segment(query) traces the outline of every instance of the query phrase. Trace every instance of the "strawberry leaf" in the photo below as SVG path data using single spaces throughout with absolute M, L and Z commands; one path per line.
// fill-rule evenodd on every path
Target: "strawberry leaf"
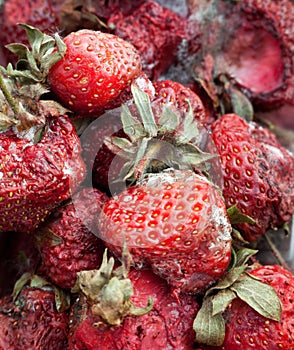
M 225 289 L 218 292 L 212 299 L 212 315 L 214 316 L 218 314 L 223 313 L 232 301 L 232 300 L 236 298 L 236 294 L 232 291 L 229 289 Z
M 128 135 L 131 141 L 134 142 L 145 136 L 147 136 L 145 131 L 143 125 L 134 118 L 129 109 L 124 103 L 121 107 L 121 118 L 124 132 Z
M 157 135 L 158 130 L 154 117 L 151 106 L 150 100 L 148 94 L 143 91 L 137 87 L 135 86 L 137 85 L 132 84 L 131 87 L 132 94 L 137 108 L 142 119 L 144 127 L 147 132 L 148 136 L 152 137 L 156 137 Z
M 248 274 L 244 274 L 241 278 L 232 285 L 231 285 L 230 289 L 235 292 L 238 297 L 245 302 L 261 315 L 265 317 L 276 321 L 280 321 L 281 313 L 281 303 L 274 289 L 270 285 L 261 282 L 252 277 Z
M 165 134 L 163 133 L 168 132 L 170 133 L 174 132 L 179 125 L 179 116 L 175 113 L 172 111 L 171 106 L 172 104 L 167 103 L 165 104 L 164 104 L 161 116 L 158 121 L 158 125 L 160 133 Z
M 228 214 L 232 225 L 236 224 L 245 223 L 255 224 L 255 221 L 250 217 L 240 212 L 236 205 L 229 207 L 228 210 Z
M 213 308 L 211 298 L 204 300 L 204 301 L 200 310 L 199 310 L 193 323 L 193 328 L 196 334 L 196 341 L 202 344 L 205 344 L 211 346 L 221 346 L 224 340 L 225 336 L 225 322 L 223 316 L 219 313 L 215 315 L 212 314 Z

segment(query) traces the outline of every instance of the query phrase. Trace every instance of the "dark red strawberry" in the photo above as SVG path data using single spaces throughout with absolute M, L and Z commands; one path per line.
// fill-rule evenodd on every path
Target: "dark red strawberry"
M 58 29 L 59 25 L 57 14 L 55 11 L 51 0 L 29 0 L 24 2 L 20 0 L 8 0 L 3 3 L 0 15 L 0 38 L 1 46 L 3 47 L 7 44 L 18 42 L 25 44 L 29 43 L 24 29 L 17 24 L 21 23 L 25 23 L 33 26 L 47 33 L 53 33 Z M 3 53 L 7 59 L 8 62 L 16 63 L 17 57 L 4 48 Z
M 31 285 L 26 285 L 19 292 L 16 288 L 14 295 L 8 295 L 0 299 L 0 349 L 11 350 L 36 349 L 37 350 L 63 350 L 67 348 L 68 322 L 69 322 L 68 313 L 64 308 L 68 307 L 64 294 L 58 291 L 36 276 L 33 275 Z
M 98 239 L 95 224 L 96 218 L 103 203 L 107 201 L 107 196 L 98 190 L 91 188 L 85 188 L 74 194 L 70 202 L 56 210 L 48 220 L 37 230 L 36 235 L 37 245 L 40 251 L 42 261 L 41 262 L 40 270 L 47 277 L 57 285 L 64 289 L 69 289 L 73 287 L 76 281 L 76 273 L 82 270 L 94 269 L 101 264 L 104 247 L 103 243 Z
M 279 227 L 291 220 L 293 212 L 294 192 L 292 177 L 294 170 L 294 159 L 292 154 L 282 146 L 271 131 L 253 122 L 247 122 L 235 114 L 226 114 L 212 124 L 212 137 L 220 155 L 222 164 L 222 172 L 224 180 L 223 194 L 228 207 L 236 205 L 240 212 L 249 216 L 255 220 L 255 224 L 245 223 L 236 226 L 248 241 L 254 241 L 269 229 Z
M 156 276 L 149 270 L 132 270 L 129 273 L 127 278 L 121 280 L 111 274 L 109 278 L 109 284 L 104 286 L 103 290 L 97 287 L 97 271 L 92 271 L 92 276 L 88 274 L 80 281 L 84 286 L 72 308 L 70 319 L 71 323 L 69 338 L 69 350 L 88 350 L 101 349 L 108 350 L 116 349 L 121 350 L 158 349 L 183 349 L 187 350 L 193 348 L 194 334 L 192 327 L 193 321 L 198 309 L 198 304 L 195 298 L 189 295 L 181 294 L 178 299 L 174 296 L 165 281 Z M 118 324 L 112 319 L 113 323 L 109 323 L 100 315 L 110 316 L 113 310 L 120 305 L 120 289 L 129 285 L 131 289 L 125 295 L 124 308 L 118 309 L 123 312 L 113 313 L 116 318 L 121 317 Z M 108 301 L 108 306 L 102 303 L 112 289 L 111 295 Z M 97 300 L 93 302 L 95 295 Z M 96 287 L 96 292 L 93 292 Z
M 107 31 L 109 30 L 106 24 L 110 16 L 114 13 L 120 13 L 125 16 L 132 12 L 136 8 L 146 0 L 138 0 L 135 2 L 131 0 L 98 0 L 94 1 L 72 0 L 66 0 L 61 5 L 59 0 L 52 0 L 56 7 L 58 8 L 59 20 L 62 25 L 63 33 L 70 34 L 68 33 L 82 29 L 89 29 Z
M 131 255 L 134 266 L 138 268 L 145 266 L 150 266 L 154 272 L 166 280 L 177 292 L 181 290 L 196 293 L 201 292 L 223 275 L 230 261 L 231 249 L 231 226 L 229 222 L 224 202 L 217 188 L 203 176 L 199 176 L 190 171 L 170 170 L 155 174 L 149 174 L 141 181 L 135 185 L 127 188 L 119 194 L 111 198 L 104 206 L 99 219 L 99 233 L 106 246 L 119 257 L 121 256 L 123 241 L 125 240 Z
M 125 159 L 116 156 L 115 152 L 112 152 L 104 142 L 107 137 L 115 136 L 120 137 L 126 137 L 120 116 L 122 111 L 118 108 L 107 112 L 91 123 L 83 132 L 80 137 L 83 150 L 83 158 L 88 168 L 93 170 L 89 173 L 88 180 L 88 185 L 93 186 L 107 193 L 115 193 L 122 185 L 122 181 L 118 181 L 120 171 L 125 163 Z M 132 84 L 139 87 L 152 99 L 154 98 L 155 90 L 152 83 L 143 72 L 137 77 Z M 133 98 L 130 86 L 120 96 L 121 104 L 133 105 Z
M 94 116 L 95 117 L 107 109 L 111 109 L 120 105 L 119 95 L 131 84 L 131 82 L 141 74 L 141 62 L 139 54 L 133 45 L 114 35 L 92 30 L 85 29 L 70 33 L 63 39 L 66 46 L 66 52 L 63 58 L 56 63 L 50 70 L 48 78 L 50 86 L 52 90 L 65 107 L 80 115 Z
M 215 115 L 211 114 L 209 110 L 205 106 L 200 97 L 190 88 L 178 82 L 170 80 L 161 80 L 153 82 L 155 89 L 155 97 L 152 101 L 153 105 L 159 104 L 162 110 L 163 105 L 169 103 L 173 104 L 175 108 L 184 112 L 188 112 L 191 105 L 196 120 L 201 124 L 208 126 L 215 120 Z
M 118 36 L 131 43 L 136 47 L 140 54 L 142 61 L 143 70 L 149 78 L 156 79 L 168 69 L 171 64 L 175 61 L 178 51 L 179 45 L 186 36 L 186 18 L 181 16 L 153 1 L 145 1 L 136 9 L 133 12 L 126 16 L 119 12 L 114 12 L 107 22 L 109 27 L 114 29 L 114 33 Z

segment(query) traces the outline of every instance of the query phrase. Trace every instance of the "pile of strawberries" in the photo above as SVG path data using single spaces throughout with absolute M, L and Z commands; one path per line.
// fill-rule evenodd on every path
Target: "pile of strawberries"
M 7 0 L 0 3 L 0 38 L 1 46 L 0 90 L 0 349 L 11 350 L 98 350 L 177 350 L 294 349 L 294 275 L 267 232 L 285 233 L 284 241 L 290 240 L 291 222 L 294 212 L 294 5 L 292 0 L 189 0 L 185 1 L 125 0 L 95 1 Z M 262 257 L 265 241 L 269 244 L 276 258 L 272 263 Z

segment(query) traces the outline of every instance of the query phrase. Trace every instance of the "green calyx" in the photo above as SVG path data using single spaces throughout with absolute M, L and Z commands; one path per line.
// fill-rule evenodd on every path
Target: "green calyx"
M 191 107 L 181 121 L 180 115 L 173 110 L 170 104 L 164 104 L 161 115 L 157 121 L 152 110 L 152 105 L 148 95 L 133 84 L 132 83 L 131 88 L 136 109 L 135 115 L 132 114 L 130 108 L 126 105 L 122 105 L 121 110 L 121 118 L 126 138 L 114 137 L 106 138 L 105 142 L 109 149 L 126 160 L 121 174 L 124 180 L 136 180 L 144 176 L 145 172 L 159 172 L 166 168 L 189 169 L 205 167 L 205 162 L 215 157 L 215 155 L 203 152 L 197 145 L 201 140 L 201 136 Z
M 31 26 L 24 24 L 20 24 L 26 31 L 29 42 L 31 46 L 31 51 L 26 45 L 13 43 L 6 46 L 8 49 L 18 55 L 19 59 L 14 69 L 10 62 L 6 68 L 0 66 L 0 87 L 2 94 L 0 97 L 0 130 L 4 130 L 13 126 L 20 132 L 29 129 L 33 126 L 39 125 L 41 129 L 45 125 L 46 117 L 63 115 L 69 111 L 55 101 L 43 100 L 40 97 L 50 91 L 46 83 L 47 76 L 51 67 L 64 56 L 66 50 L 66 46 L 57 34 L 54 37 L 44 34 L 39 30 Z
M 279 322 L 282 310 L 280 300 L 274 288 L 252 276 L 246 271 L 248 267 L 247 262 L 252 255 L 256 253 L 256 251 L 244 248 L 237 252 L 234 259 L 234 265 L 218 283 L 207 291 L 204 297 L 202 305 L 193 323 L 193 328 L 196 334 L 196 342 L 210 346 L 221 346 L 225 338 L 225 321 L 223 314 L 226 309 L 235 298 L 239 298 L 246 303 L 258 313 L 266 318 Z
M 0 67 L 3 73 L 8 77 L 13 78 L 20 82 L 22 85 L 36 83 L 45 83 L 50 69 L 57 62 L 65 55 L 66 50 L 66 46 L 57 33 L 53 36 L 46 35 L 36 28 L 26 24 L 18 24 L 25 29 L 31 48 L 28 48 L 26 45 L 18 43 L 14 43 L 6 45 L 9 50 L 19 57 L 15 70 L 10 62 L 5 70 L 5 67 Z
M 153 305 L 152 299 L 149 299 L 148 304 L 145 308 L 139 308 L 134 305 L 130 299 L 133 294 L 133 287 L 130 279 L 127 278 L 128 273 L 130 266 L 130 256 L 127 250 L 125 248 L 122 255 L 122 265 L 114 270 L 114 260 L 112 256 L 108 261 L 107 254 L 107 249 L 106 249 L 103 256 L 103 260 L 99 270 L 91 270 L 78 272 L 76 285 L 73 287 L 72 292 L 81 292 L 87 297 L 87 301 L 90 306 L 93 314 L 99 316 L 107 323 L 111 325 L 120 325 L 124 317 L 128 315 L 134 315 L 138 316 L 146 314 L 152 309 Z

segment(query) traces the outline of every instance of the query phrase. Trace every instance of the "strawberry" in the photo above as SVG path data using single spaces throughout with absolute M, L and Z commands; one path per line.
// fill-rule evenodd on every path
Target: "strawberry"
M 162 108 L 164 104 L 171 103 L 175 105 L 175 108 L 188 113 L 189 107 L 188 100 L 191 105 L 195 118 L 202 124 L 206 126 L 210 125 L 215 119 L 215 116 L 211 114 L 209 110 L 205 106 L 200 97 L 190 88 L 178 82 L 170 80 L 161 80 L 157 81 L 152 81 L 155 88 L 155 97 L 152 103 L 161 105 Z
M 40 94 L 47 90 L 42 88 L 40 84 L 30 85 L 23 84 L 25 73 L 18 79 L 18 71 L 10 72 L 11 64 L 6 69 L 1 69 L 10 76 L 3 78 L 0 73 L 0 86 L 3 92 L 0 96 L 1 102 L 0 125 L 1 130 L 0 137 L 1 148 L 0 153 L 1 178 L 0 199 L 0 215 L 2 219 L 0 225 L 0 232 L 10 231 L 31 233 L 41 224 L 56 207 L 69 198 L 85 178 L 85 165 L 81 156 L 81 144 L 75 128 L 65 109 L 54 101 L 40 99 Z M 45 45 L 47 49 L 55 42 L 46 36 L 46 41 Z M 36 36 L 39 48 L 43 49 L 43 43 L 39 41 L 40 37 Z M 52 53 L 51 58 L 59 56 L 58 52 Z
M 106 138 L 111 136 L 126 137 L 120 117 L 121 109 L 119 108 L 107 112 L 91 123 L 83 132 L 80 137 L 83 150 L 83 158 L 88 168 L 93 170 L 88 178 L 89 186 L 93 186 L 109 194 L 115 192 L 122 186 L 122 182 L 118 180 L 118 175 L 125 162 L 125 159 L 116 156 L 116 153 L 111 150 L 104 142 Z M 143 72 L 139 77 L 134 80 L 132 84 L 139 87 L 152 99 L 154 98 L 155 90 L 151 81 L 150 81 Z M 121 104 L 133 105 L 133 100 L 131 88 L 127 88 L 120 96 Z
M 88 349 L 102 349 L 107 350 L 118 349 L 122 350 L 153 349 L 193 349 L 194 333 L 192 327 L 193 321 L 198 309 L 198 303 L 193 296 L 182 294 L 176 299 L 166 282 L 148 270 L 137 270 L 131 269 L 126 277 L 122 278 L 115 271 L 103 276 L 104 282 L 98 288 L 99 274 L 97 270 L 80 273 L 79 283 L 83 285 L 71 309 L 70 321 L 69 350 Z M 119 296 L 125 286 L 125 299 L 122 306 L 119 300 Z M 109 297 L 108 302 L 103 305 L 104 299 Z M 116 322 L 117 317 L 122 318 Z M 114 319 L 109 316 L 115 315 Z
M 294 104 L 293 54 L 294 50 L 293 25 L 294 8 L 292 0 L 245 0 L 243 1 L 220 1 L 215 5 L 218 10 L 209 12 L 214 14 L 205 26 L 207 35 L 203 37 L 205 41 L 211 30 L 211 25 L 217 25 L 211 42 L 203 47 L 204 56 L 208 53 L 212 55 L 214 59 L 213 75 L 217 80 L 219 76 L 224 75 L 250 99 L 257 109 L 270 109 L 286 103 Z
M 96 116 L 100 114 L 107 109 L 111 109 L 120 105 L 119 96 L 141 72 L 141 62 L 139 54 L 133 45 L 118 37 L 112 34 L 85 29 L 83 29 L 69 34 L 63 39 L 67 49 L 64 57 L 60 60 L 50 69 L 48 79 L 51 89 L 63 105 L 79 115 Z
M 223 200 L 217 188 L 205 178 L 196 174 L 189 170 L 167 170 L 157 174 L 149 174 L 135 185 L 127 188 L 116 196 L 112 197 L 104 206 L 99 218 L 99 233 L 106 246 L 117 256 L 121 256 L 123 240 L 125 240 L 131 255 L 134 266 L 138 268 L 145 266 L 151 267 L 153 271 L 161 277 L 166 279 L 176 293 L 181 290 L 186 292 L 201 293 L 221 276 L 222 276 L 229 264 L 231 252 L 231 228 Z
M 25 274 L 14 290 L 14 295 L 7 295 L 0 299 L 0 348 L 7 350 L 20 350 L 24 349 L 49 350 L 63 350 L 67 348 L 68 321 L 69 321 L 67 309 L 69 305 L 63 293 L 36 276 L 29 277 Z M 21 280 L 30 280 L 30 283 L 21 288 L 22 284 Z
M 141 5 L 127 16 L 122 14 L 121 11 L 115 13 L 108 19 L 107 26 L 114 29 L 114 34 L 133 44 L 139 52 L 142 60 L 143 70 L 151 80 L 155 80 L 166 71 L 176 58 L 179 45 L 186 36 L 186 18 L 181 16 L 153 1 L 144 1 Z
M 28 42 L 26 34 L 23 28 L 17 25 L 19 23 L 26 23 L 38 28 L 47 33 L 52 33 L 56 31 L 59 25 L 57 14 L 55 11 L 51 0 L 29 0 L 25 2 L 18 0 L 8 0 L 5 1 L 1 10 L 0 19 L 0 38 L 1 46 L 3 47 L 7 44 L 18 42 L 25 44 L 29 43 Z M 3 52 L 8 62 L 16 63 L 17 57 L 4 48 Z
M 293 321 L 294 315 L 293 311 L 294 283 L 294 278 L 291 272 L 277 265 L 267 265 L 254 268 L 249 274 L 274 288 L 280 300 L 282 307 L 281 318 L 279 322 L 266 318 L 258 313 L 246 303 L 239 299 L 235 299 L 227 310 L 224 315 L 226 326 L 225 330 L 226 332 L 224 343 L 221 347 L 213 347 L 213 349 L 226 350 L 234 350 L 240 348 L 247 350 L 254 348 L 262 350 L 269 349 L 280 349 L 291 350 L 294 346 L 294 326 Z
M 292 175 L 294 171 L 294 156 L 282 146 L 270 130 L 253 122 L 247 122 L 236 114 L 226 114 L 212 124 L 212 138 L 221 158 L 222 168 L 222 173 L 224 180 L 223 193 L 228 207 L 236 205 L 240 212 L 252 218 L 256 223 L 245 223 L 236 225 L 246 240 L 253 241 L 257 239 L 269 229 L 280 227 L 289 221 L 293 213 L 294 191 Z
M 49 119 L 40 142 L 34 143 L 35 130 L 30 128 L 28 132 L 20 133 L 11 128 L 0 134 L 1 149 L 0 158 L 2 181 L 2 186 L 0 192 L 0 214 L 2 218 L 0 226 L 0 231 L 32 232 L 39 224 L 43 222 L 54 209 L 71 195 L 84 178 L 85 170 L 78 137 L 70 120 L 65 116 Z
M 69 289 L 73 287 L 76 281 L 76 272 L 83 270 L 87 270 L 95 268 L 100 265 L 102 258 L 104 248 L 102 243 L 95 235 L 95 230 L 94 223 L 102 205 L 107 200 L 107 196 L 103 193 L 95 189 L 89 188 L 84 188 L 73 195 L 71 201 L 55 211 L 51 216 L 37 231 L 35 235 L 42 259 L 40 270 L 43 274 L 57 285 L 64 289 Z

